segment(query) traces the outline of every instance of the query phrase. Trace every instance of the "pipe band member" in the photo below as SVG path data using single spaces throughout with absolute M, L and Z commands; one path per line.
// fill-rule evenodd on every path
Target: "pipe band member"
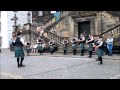
M 68 40 L 63 40 L 63 44 L 62 42 L 63 46 L 64 54 L 65 56 L 67 54 L 68 46 L 69 43 Z
M 43 39 L 40 39 L 38 42 L 38 47 L 37 45 L 38 53 L 40 53 L 40 55 L 43 55 L 43 51 L 44 47 L 43 49 L 43 43 L 44 43 Z
M 92 34 L 89 34 L 89 37 L 86 42 L 89 46 L 88 48 L 89 54 L 90 59 L 92 56 L 93 47 L 94 39 Z
M 77 38 L 74 38 L 71 40 L 73 52 L 73 55 L 76 55 L 77 45 Z
M 85 38 L 83 34 L 81 34 L 79 39 L 78 40 L 79 45 L 80 44 L 81 56 L 84 56 L 84 48 Z
M 95 48 L 97 49 L 96 52 L 98 56 L 98 61 L 100 61 L 99 65 L 100 64 L 103 64 L 102 58 L 103 54 L 103 43 L 101 35 L 98 39 L 98 41 L 94 42 Z
M 51 55 L 52 55 L 54 51 L 55 42 L 52 40 L 50 41 L 49 42 L 50 51 Z
M 21 35 L 21 32 L 18 32 L 17 35 L 17 37 L 13 39 L 13 43 L 12 41 L 13 45 L 14 47 L 15 45 L 15 56 L 17 59 L 17 61 L 18 67 L 24 67 L 26 65 L 23 65 L 24 55 L 25 57 L 23 48 L 24 44 L 24 40 Z M 19 62 L 19 58 L 21 58 L 21 62 Z

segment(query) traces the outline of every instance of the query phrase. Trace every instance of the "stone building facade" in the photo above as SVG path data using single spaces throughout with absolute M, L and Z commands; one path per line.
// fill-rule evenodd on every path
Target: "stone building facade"
M 100 11 L 102 12 L 94 11 L 69 11 L 70 15 L 66 18 L 57 24 L 55 27 L 57 35 L 60 35 L 58 36 L 62 35 L 64 37 L 69 37 L 70 40 L 73 36 L 79 37 L 77 36 L 81 35 L 79 34 L 85 32 L 88 34 L 90 33 L 94 34 L 98 34 L 96 35 L 100 34 L 105 31 L 109 29 L 113 26 L 119 22 L 119 17 L 115 16 L 114 16 L 106 11 Z
M 49 29 L 50 33 L 51 32 L 54 30 L 56 31 L 55 34 L 59 35 L 57 36 L 65 37 L 69 37 L 70 41 L 73 36 L 78 37 L 81 33 L 86 32 L 88 34 L 90 33 L 98 35 L 108 30 L 112 27 L 119 23 L 119 11 L 115 12 L 117 11 L 60 11 L 61 13 L 61 17 L 62 15 L 62 14 L 67 12 L 68 14 L 68 16 L 59 22 Z M 38 23 L 42 23 L 47 22 L 50 18 L 54 17 L 53 13 L 50 12 L 52 11 L 32 11 L 33 21 L 36 21 Z M 116 13 L 118 14 L 115 14 Z
M 32 11 L 32 17 L 33 21 L 37 21 L 36 22 L 41 24 L 42 23 L 48 21 L 48 19 L 52 18 L 54 16 L 52 11 Z

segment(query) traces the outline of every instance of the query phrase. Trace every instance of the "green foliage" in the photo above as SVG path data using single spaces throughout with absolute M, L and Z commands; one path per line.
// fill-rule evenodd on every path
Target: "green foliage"
M 115 37 L 114 40 L 113 44 L 115 45 L 113 46 L 120 46 L 120 35 L 119 37 Z

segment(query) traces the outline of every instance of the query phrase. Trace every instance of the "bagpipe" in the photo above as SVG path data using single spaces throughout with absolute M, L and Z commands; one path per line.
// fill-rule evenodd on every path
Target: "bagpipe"
M 86 40 L 91 42 L 86 42 L 89 44 L 90 43 L 94 43 L 94 40 L 90 41 L 92 39 L 89 38 Z
M 25 44 L 28 46 L 32 45 L 28 42 Z
M 96 41 L 94 41 L 94 45 L 97 46 L 99 45 L 99 43 L 96 39 Z
M 80 40 L 82 40 L 82 37 L 80 37 L 79 40 L 78 40 L 78 44 L 83 43 L 85 43 L 85 39 L 84 41 L 79 41 Z
M 77 42 L 78 41 L 74 38 L 73 40 L 72 38 L 72 44 L 76 44 Z
M 94 41 L 94 46 L 96 49 L 96 46 L 100 45 L 100 42 L 98 41 Z M 99 48 L 103 49 L 104 47 L 104 42 Z
M 64 40 L 63 43 L 66 47 L 69 43 L 67 40 Z
M 44 40 L 43 39 L 39 39 L 38 42 L 38 44 L 43 44 L 44 42 Z
M 50 41 L 49 44 L 51 46 L 52 46 L 56 44 L 52 41 Z

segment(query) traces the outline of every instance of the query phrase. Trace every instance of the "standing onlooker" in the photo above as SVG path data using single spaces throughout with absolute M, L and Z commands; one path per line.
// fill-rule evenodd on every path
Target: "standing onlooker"
M 108 38 L 106 42 L 107 43 L 107 47 L 109 52 L 109 56 L 112 56 L 113 42 L 113 40 L 112 33 Z
M 40 36 L 43 36 L 45 27 L 43 24 L 40 26 Z
M 28 42 L 27 41 L 25 45 L 26 47 L 26 51 L 28 57 L 29 55 L 29 54 L 31 51 L 30 46 L 32 45 Z

